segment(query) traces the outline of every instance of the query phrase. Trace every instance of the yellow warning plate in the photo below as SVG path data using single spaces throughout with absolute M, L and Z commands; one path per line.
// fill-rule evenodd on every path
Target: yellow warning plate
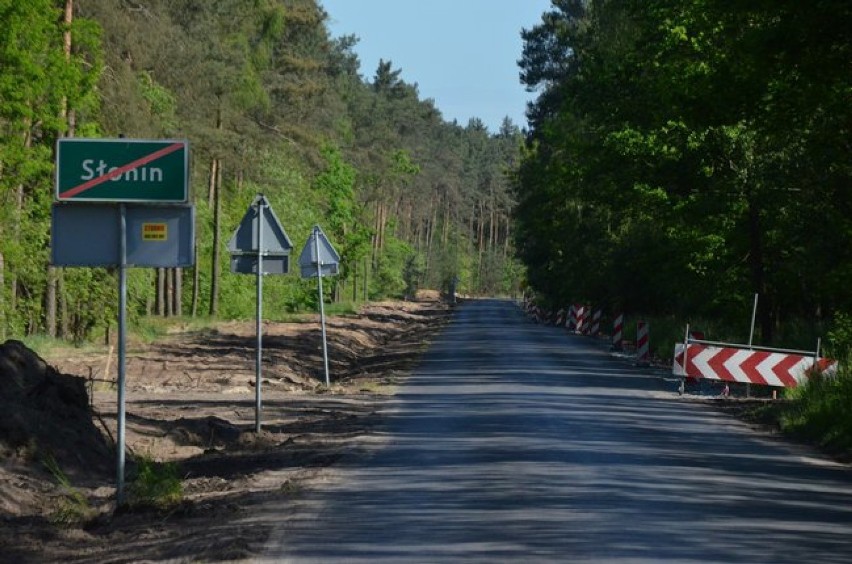
M 142 223 L 142 239 L 145 241 L 163 241 L 167 240 L 168 231 L 167 227 L 167 223 Z

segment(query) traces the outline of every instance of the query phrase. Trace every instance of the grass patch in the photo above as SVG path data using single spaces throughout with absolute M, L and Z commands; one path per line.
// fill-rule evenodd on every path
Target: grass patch
M 843 364 L 835 377 L 819 376 L 813 377 L 806 385 L 789 392 L 794 401 L 780 418 L 781 428 L 786 432 L 809 440 L 834 453 L 852 453 L 852 393 L 852 375 L 847 362 Z
M 35 335 L 20 338 L 19 340 L 30 349 L 34 351 L 43 358 L 47 358 L 61 356 L 63 352 L 70 351 L 88 353 L 86 352 L 96 353 L 105 350 L 104 346 L 90 343 L 74 344 L 58 338 L 54 338 L 43 335 Z
M 324 306 L 326 314 L 330 316 L 347 315 L 354 315 L 358 313 L 360 309 L 359 304 L 351 301 L 343 301 L 327 304 Z
M 134 506 L 153 507 L 159 509 L 170 509 L 180 504 L 183 499 L 183 488 L 178 466 L 174 463 L 159 463 L 148 457 L 141 457 L 136 461 L 137 465 L 136 473 L 129 485 L 128 492 L 128 506 Z
M 55 511 L 50 515 L 49 520 L 55 525 L 63 527 L 72 527 L 88 521 L 94 517 L 95 512 L 84 495 L 77 489 L 72 486 L 67 476 L 60 468 L 54 457 L 48 454 L 43 457 L 43 464 L 62 488 L 62 496 L 57 503 Z

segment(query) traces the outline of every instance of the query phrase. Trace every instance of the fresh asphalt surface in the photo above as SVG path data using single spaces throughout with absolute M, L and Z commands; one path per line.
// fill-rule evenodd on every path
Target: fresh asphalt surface
M 806 451 L 786 446 L 704 406 L 679 400 L 671 383 L 609 355 L 605 348 L 556 328 L 531 324 L 511 301 L 483 300 L 462 304 L 454 321 L 436 340 L 411 378 L 402 386 L 387 415 L 381 443 L 342 464 L 339 478 L 303 496 L 308 512 L 284 515 L 261 560 L 291 562 L 794 562 L 852 562 L 852 472 Z

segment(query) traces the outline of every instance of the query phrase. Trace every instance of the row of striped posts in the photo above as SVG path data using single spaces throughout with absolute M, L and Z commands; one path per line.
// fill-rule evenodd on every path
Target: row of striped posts
M 601 334 L 601 322 L 604 312 L 599 308 L 595 309 L 585 305 L 572 304 L 567 309 L 561 308 L 554 314 L 544 310 L 530 300 L 526 304 L 525 308 L 529 316 L 537 323 L 551 323 L 560 327 L 564 326 L 570 331 L 580 335 L 595 336 Z M 650 363 L 649 323 L 640 319 L 637 323 L 636 340 L 636 363 L 642 365 Z M 621 351 L 624 347 L 624 313 L 619 313 L 614 316 L 611 341 L 613 349 Z

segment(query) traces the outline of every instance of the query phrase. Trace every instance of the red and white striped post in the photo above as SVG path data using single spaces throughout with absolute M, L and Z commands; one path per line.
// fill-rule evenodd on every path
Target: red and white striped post
M 555 324 L 558 326 L 562 326 L 564 324 L 565 318 L 565 312 L 564 308 L 560 308 L 557 312 L 556 316 L 556 320 Z
M 600 332 L 600 327 L 602 315 L 602 309 L 594 309 L 592 316 L 592 320 L 590 330 L 590 334 L 593 336 L 597 336 Z
M 649 332 L 649 324 L 644 321 L 637 321 L 637 335 L 636 339 L 637 355 L 636 362 L 640 365 L 646 365 L 650 363 Z
M 623 346 L 623 329 L 624 317 L 623 313 L 619 313 L 614 317 L 613 325 L 612 348 L 617 350 L 621 350 Z
M 579 334 L 586 334 L 587 330 L 588 312 L 588 308 L 582 305 L 577 307 L 576 323 L 576 327 L 575 331 Z

